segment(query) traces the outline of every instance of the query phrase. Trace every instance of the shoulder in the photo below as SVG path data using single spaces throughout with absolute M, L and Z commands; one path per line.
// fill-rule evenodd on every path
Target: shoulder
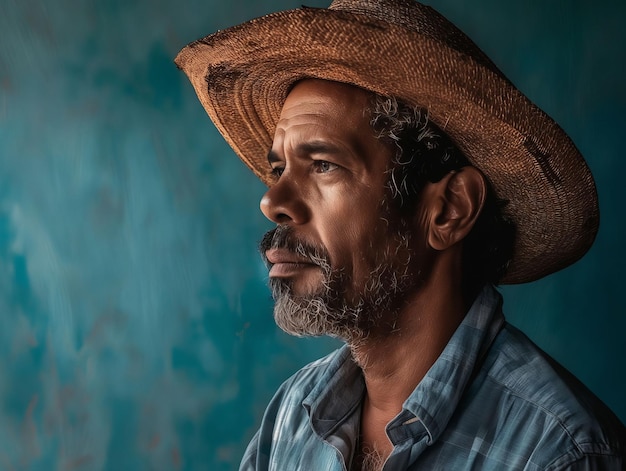
M 319 452 L 320 440 L 311 431 L 310 419 L 306 405 L 323 392 L 332 378 L 349 357 L 349 349 L 343 347 L 316 361 L 310 363 L 299 370 L 283 383 L 277 391 L 265 410 L 259 429 L 249 446 L 242 462 L 241 469 L 273 469 L 270 463 L 280 463 L 281 469 L 288 469 L 287 463 L 296 463 L 300 460 L 305 449 Z M 297 439 L 298 447 L 293 446 Z M 296 466 L 289 469 L 298 469 Z
M 350 357 L 350 350 L 344 346 L 327 355 L 302 367 L 280 386 L 267 406 L 263 418 L 262 427 L 274 426 L 277 422 L 281 422 L 281 430 L 288 430 L 287 423 L 293 426 L 307 420 L 308 416 L 304 406 L 325 392 L 327 386 Z
M 521 436 L 528 452 L 534 460 L 551 469 L 557 469 L 570 463 L 584 460 L 590 457 L 623 458 L 626 447 L 626 431 L 617 417 L 589 390 L 569 372 L 539 348 L 521 332 L 507 324 L 494 343 L 485 361 L 483 372 L 486 368 L 485 382 L 490 384 L 487 390 L 496 391 L 498 415 L 505 414 L 509 417 L 517 417 L 517 421 L 507 421 L 501 432 Z

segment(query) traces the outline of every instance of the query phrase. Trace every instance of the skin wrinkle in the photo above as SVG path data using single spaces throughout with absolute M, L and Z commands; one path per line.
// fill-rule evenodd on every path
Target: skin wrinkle
M 410 248 L 412 240 L 411 220 L 400 213 L 405 201 L 405 195 L 410 195 L 406 173 L 398 182 L 396 168 L 412 164 L 415 155 L 402 159 L 403 150 L 400 144 L 403 132 L 410 128 L 417 132 L 417 140 L 438 138 L 437 134 L 428 125 L 428 116 L 424 110 L 417 108 L 410 113 L 400 112 L 398 102 L 393 99 L 370 95 L 370 107 L 364 109 L 364 117 L 368 118 L 377 138 L 387 142 L 395 148 L 386 172 L 388 177 L 380 207 L 378 231 L 391 231 L 389 238 L 395 242 L 377 248 L 372 237 L 367 244 L 371 253 L 378 253 L 379 264 L 373 266 L 359 293 L 349 287 L 350 281 L 342 267 L 331 267 L 330 257 L 325 247 L 308 244 L 295 236 L 289 225 L 280 225 L 266 234 L 260 246 L 261 255 L 269 266 L 265 253 L 269 248 L 287 248 L 319 267 L 323 274 L 320 289 L 310 296 L 294 296 L 290 281 L 279 278 L 270 278 L 270 285 L 275 303 L 275 318 L 278 325 L 288 333 L 299 336 L 314 335 L 328 335 L 342 338 L 355 350 L 370 337 L 371 332 L 386 317 L 386 333 L 398 334 L 397 315 L 409 293 L 417 287 L 423 272 L 414 266 Z M 275 151 L 271 150 L 268 155 L 268 161 L 272 164 L 281 160 Z M 323 144 L 306 143 L 299 147 L 323 147 Z
M 271 248 L 285 248 L 294 252 L 318 266 L 323 273 L 321 286 L 318 291 L 306 296 L 294 296 L 289 279 L 270 278 L 270 287 L 276 304 L 274 309 L 276 322 L 285 332 L 298 336 L 306 336 L 331 335 L 342 339 L 355 348 L 369 337 L 373 328 L 380 327 L 383 314 L 389 316 L 387 331 L 395 331 L 394 313 L 398 313 L 402 304 L 395 301 L 404 298 L 401 294 L 413 288 L 415 277 L 411 270 L 411 256 L 408 246 L 412 237 L 405 235 L 397 238 L 399 245 L 394 248 L 393 253 L 407 252 L 406 260 L 397 265 L 403 269 L 390 270 L 390 264 L 381 262 L 370 271 L 370 276 L 361 292 L 356 295 L 352 301 L 349 298 L 349 281 L 341 268 L 331 268 L 328 252 L 324 247 L 311 245 L 296 237 L 292 228 L 281 224 L 264 235 L 259 248 L 266 265 L 271 266 L 264 253 Z M 383 260 L 389 260 L 388 256 L 383 252 Z
M 430 123 L 427 110 L 417 107 L 411 107 L 393 98 L 373 94 L 369 110 L 371 117 L 370 124 L 375 129 L 377 137 L 395 146 L 396 152 L 388 172 L 390 176 L 388 183 L 391 201 L 387 204 L 396 205 L 405 215 L 415 211 L 420 192 L 426 183 L 439 181 L 449 172 L 453 172 L 471 164 L 442 131 Z M 507 201 L 498 199 L 487 182 L 487 196 L 475 225 L 463 242 L 464 249 L 462 266 L 464 282 L 464 297 L 472 300 L 476 292 L 486 281 L 497 285 L 506 270 L 512 257 L 516 231 L 515 224 L 504 214 Z M 418 226 L 424 221 L 418 221 Z
M 364 116 L 362 110 L 372 110 L 372 94 L 345 85 L 320 81 L 307 81 L 306 85 L 296 86 L 285 102 L 272 146 L 271 166 L 276 179 L 261 200 L 261 211 L 278 226 L 264 237 L 260 249 L 266 261 L 270 261 L 270 285 L 275 302 L 274 316 L 278 326 L 292 335 L 326 335 L 343 338 L 351 349 L 353 358 L 362 368 L 367 389 L 362 418 L 363 446 L 369 446 L 386 458 L 393 447 L 384 432 L 384 425 L 398 413 L 398 406 L 426 371 L 457 324 L 465 308 L 462 298 L 450 295 L 461 291 L 461 276 L 448 276 L 462 253 L 460 245 L 447 246 L 447 233 L 468 226 L 455 221 L 449 226 L 440 201 L 452 175 L 447 166 L 437 167 L 443 148 L 429 153 L 429 147 L 437 147 L 440 134 L 420 132 L 428 142 L 417 142 L 413 126 L 408 134 L 392 131 L 398 141 L 389 138 L 370 122 L 376 115 Z M 327 151 L 308 152 L 307 142 L 327 142 L 339 149 L 338 155 Z M 416 118 L 415 127 L 424 131 L 423 112 L 404 108 L 401 115 Z M 449 176 L 436 185 L 427 178 L 411 178 L 422 171 Z M 317 114 L 311 114 L 310 97 L 321 97 L 324 108 Z M 479 172 L 466 171 L 461 178 L 468 182 L 480 179 Z M 357 135 L 363 140 L 362 151 L 357 151 L 352 143 Z M 408 355 L 417 355 L 416 361 L 407 366 L 401 361 Z M 465 194 L 456 191 L 453 196 L 466 203 Z M 437 283 L 445 283 L 445 289 L 432 293 Z M 459 203 L 447 197 L 445 207 Z M 393 122 L 391 118 L 382 116 L 381 123 Z M 434 328 L 433 315 L 442 320 Z M 408 148 L 408 159 L 399 159 Z M 449 141 L 442 139 L 442 145 L 447 147 Z M 444 222 L 434 222 L 435 215 Z

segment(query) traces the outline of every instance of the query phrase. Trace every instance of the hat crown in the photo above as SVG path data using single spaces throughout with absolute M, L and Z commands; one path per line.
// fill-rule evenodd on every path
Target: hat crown
M 408 29 L 441 43 L 463 54 L 472 58 L 482 65 L 490 69 L 500 76 L 504 77 L 502 73 L 472 40 L 452 23 L 431 7 L 412 0 L 334 0 L 329 7 L 329 10 L 342 11 L 365 16 L 371 19 Z
M 437 13 L 431 8 L 413 0 L 334 0 L 328 8 L 334 10 L 345 11 L 365 15 L 383 21 L 405 26 L 412 29 L 416 24 L 425 23 L 429 13 L 428 11 Z

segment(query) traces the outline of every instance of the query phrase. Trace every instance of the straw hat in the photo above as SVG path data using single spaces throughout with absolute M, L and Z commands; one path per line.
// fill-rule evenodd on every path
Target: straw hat
M 598 228 L 599 218 L 596 190 L 592 175 L 576 147 L 560 127 L 521 93 L 468 37 L 433 9 L 410 0 L 335 0 L 328 9 L 304 7 L 268 15 L 205 37 L 186 46 L 174 61 L 188 76 L 202 104 L 220 132 L 238 155 L 264 183 L 270 184 L 271 178 L 266 158 L 283 103 L 292 83 L 308 77 L 348 83 L 428 109 L 430 118 L 452 138 L 473 164 L 487 176 L 499 197 L 509 201 L 505 211 L 517 224 L 517 237 L 513 259 L 502 283 L 519 283 L 534 280 L 567 266 L 580 258 L 591 246 Z

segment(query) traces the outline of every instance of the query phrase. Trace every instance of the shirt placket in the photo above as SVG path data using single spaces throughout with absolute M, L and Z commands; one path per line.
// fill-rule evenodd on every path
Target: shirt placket
M 406 420 L 394 420 L 387 428 L 387 435 L 394 447 L 392 452 L 385 462 L 383 471 L 389 471 L 403 469 L 407 469 L 422 453 L 431 441 L 431 437 L 423 422 L 417 417 L 413 417 Z

